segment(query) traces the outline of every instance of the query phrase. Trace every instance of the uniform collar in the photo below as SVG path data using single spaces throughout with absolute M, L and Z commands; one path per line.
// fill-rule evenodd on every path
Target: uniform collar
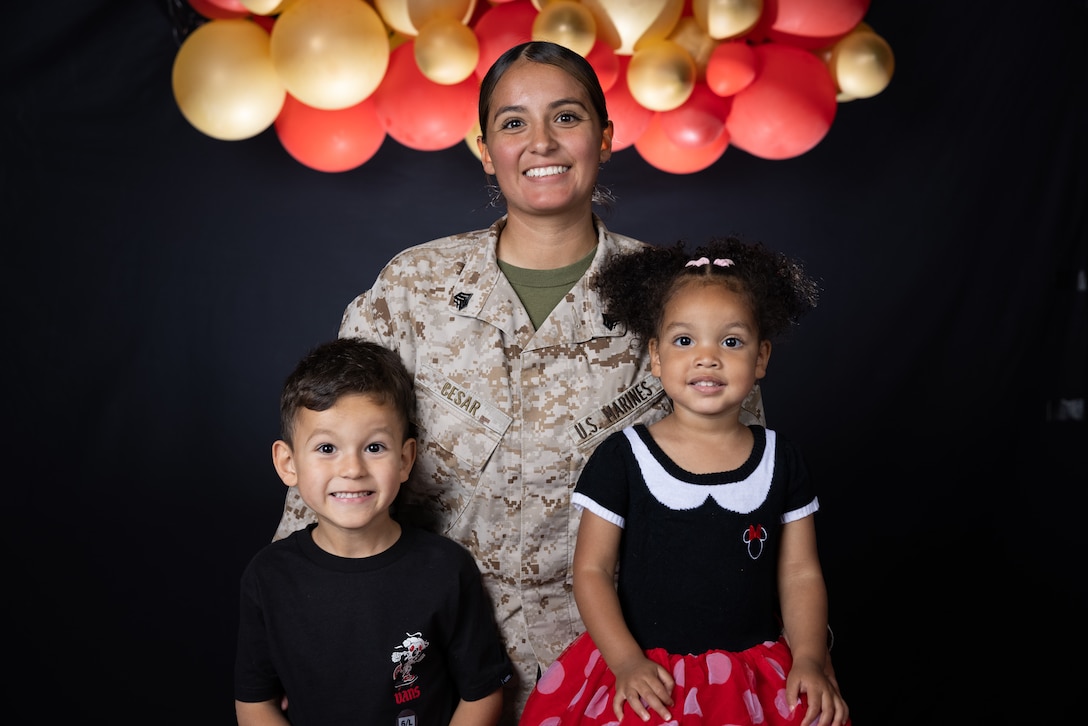
M 475 317 L 500 327 L 508 334 L 514 333 L 507 328 L 514 315 L 511 308 L 516 306 L 519 312 L 527 318 L 515 293 L 498 266 L 497 255 L 497 244 L 507 219 L 505 215 L 493 223 L 489 228 L 478 233 L 483 236 L 466 257 L 450 299 L 450 311 L 452 315 Z M 617 245 L 600 219 L 595 214 L 593 219 L 598 238 L 597 252 L 586 274 L 573 285 L 574 304 L 565 308 L 567 315 L 561 311 L 558 318 L 549 318 L 533 337 L 534 347 L 548 345 L 553 337 L 564 342 L 588 340 L 597 337 L 609 337 L 621 335 L 625 332 L 621 326 L 608 327 L 601 311 L 601 302 L 597 293 L 590 288 L 589 281 L 594 278 L 601 265 L 616 249 Z

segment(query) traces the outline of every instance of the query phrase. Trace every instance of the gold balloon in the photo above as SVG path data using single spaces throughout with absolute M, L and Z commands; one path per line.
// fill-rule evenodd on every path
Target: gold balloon
M 398 33 L 412 37 L 417 35 L 421 26 L 434 17 L 443 17 L 460 19 L 466 26 L 473 17 L 477 0 L 373 0 L 373 5 L 387 26 Z
M 641 43 L 632 56 L 628 66 L 626 79 L 631 96 L 642 106 L 654 111 L 670 111 L 682 105 L 690 96 L 694 88 L 697 72 L 694 60 L 684 48 L 673 41 L 654 39 Z
M 406 36 L 414 37 L 418 31 L 411 22 L 408 12 L 408 0 L 374 0 L 374 6 L 387 26 L 396 32 Z
M 883 91 L 888 85 L 894 72 L 894 57 L 889 44 L 877 34 L 867 30 L 858 31 L 854 30 L 833 45 L 828 65 L 839 92 L 839 100 L 848 100 L 873 97 Z
M 592 12 L 596 20 L 598 38 L 613 48 L 616 53 L 622 55 L 633 55 L 637 42 L 648 34 L 656 38 L 666 38 L 680 17 L 684 6 L 684 0 L 582 0 L 582 4 Z
M 415 40 L 413 50 L 416 63 L 422 74 L 432 82 L 443 85 L 454 85 L 462 82 L 475 72 L 479 59 L 479 46 L 477 37 L 472 30 L 457 19 L 438 17 L 425 24 L 421 27 Z
M 634 45 L 637 51 L 639 43 L 652 39 L 667 39 L 674 33 L 683 16 L 686 4 L 683 0 L 669 2 Z
M 410 21 L 418 31 L 429 22 L 438 18 L 444 18 L 459 21 L 466 25 L 474 12 L 475 0 L 407 0 L 408 17 Z
M 586 57 L 592 49 L 596 41 L 596 21 L 591 11 L 581 3 L 574 0 L 551 0 L 539 12 L 532 24 L 532 39 L 550 41 L 566 47 Z
M 667 38 L 680 45 L 690 54 L 695 62 L 697 71 L 697 78 L 701 79 L 705 78 L 707 65 L 710 57 L 719 42 L 709 37 L 705 31 L 692 16 L 685 16 L 680 19 L 672 33 Z
M 404 43 L 414 40 L 414 36 L 408 36 L 403 34 L 398 31 L 391 31 L 389 36 L 390 48 L 390 52 L 391 52 Z
M 241 4 L 254 15 L 267 16 L 281 13 L 297 0 L 240 0 Z
M 389 36 L 380 16 L 374 8 L 361 0 L 298 0 L 279 16 L 271 31 L 271 52 L 273 64 L 289 93 L 304 104 L 323 110 L 344 109 L 362 102 L 374 92 L 383 79 L 389 63 Z
M 187 36 L 176 55 L 172 70 L 172 84 L 174 96 L 181 112 L 189 123 L 209 137 L 230 141 L 250 138 L 271 127 L 282 108 L 286 97 L 286 91 L 273 66 L 268 33 L 249 19 L 217 19 L 203 24 Z
M 734 38 L 751 30 L 760 18 L 763 11 L 763 0 L 692 0 L 692 15 L 710 37 L 719 40 Z

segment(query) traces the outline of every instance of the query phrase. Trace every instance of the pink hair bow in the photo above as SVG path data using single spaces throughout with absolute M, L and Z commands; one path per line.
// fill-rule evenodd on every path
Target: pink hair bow
M 700 267 L 711 263 L 707 257 L 703 257 L 686 262 L 685 267 Z M 728 258 L 718 258 L 713 261 L 714 266 L 728 267 L 734 265 L 734 262 Z

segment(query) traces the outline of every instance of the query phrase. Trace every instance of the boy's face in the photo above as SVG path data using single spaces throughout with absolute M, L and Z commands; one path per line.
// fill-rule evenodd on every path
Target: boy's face
M 346 530 L 374 530 L 385 526 L 391 519 L 389 510 L 403 482 L 407 480 L 415 459 L 416 443 L 414 439 L 406 439 L 403 425 L 393 406 L 378 403 L 368 395 L 352 394 L 340 398 L 334 406 L 324 411 L 300 409 L 295 426 L 293 448 L 280 439 L 273 444 L 273 461 L 281 478 L 287 486 L 297 486 L 301 497 L 322 524 Z

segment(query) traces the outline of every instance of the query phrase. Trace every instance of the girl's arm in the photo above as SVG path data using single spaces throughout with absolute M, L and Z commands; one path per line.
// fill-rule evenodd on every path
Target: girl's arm
M 626 626 L 615 587 L 615 575 L 622 529 L 585 509 L 580 522 L 573 562 L 573 586 L 576 603 L 590 636 L 617 680 L 613 709 L 617 719 L 622 719 L 624 701 L 643 721 L 650 715 L 643 701 L 665 721 L 672 719 L 668 709 L 673 703 L 671 693 L 675 682 L 666 669 L 648 659 Z
M 786 696 L 791 708 L 797 705 L 801 693 L 805 693 L 808 701 L 808 710 L 800 726 L 841 726 L 848 718 L 848 709 L 839 692 L 836 683 L 827 677 L 827 593 L 818 556 L 814 517 L 808 516 L 784 525 L 778 568 L 778 587 L 785 634 L 793 657 L 793 665 L 787 679 Z
M 502 709 L 503 688 L 498 688 L 489 695 L 474 701 L 461 700 L 455 710 L 450 722 L 450 726 L 495 726 L 499 721 Z

